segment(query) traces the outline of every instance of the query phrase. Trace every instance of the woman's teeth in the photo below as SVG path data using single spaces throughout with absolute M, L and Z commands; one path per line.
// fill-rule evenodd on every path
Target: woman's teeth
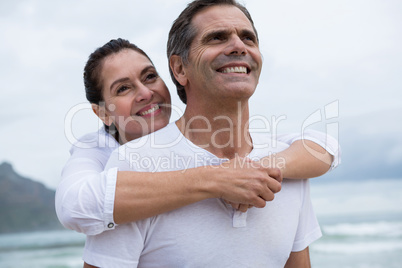
M 139 115 L 143 116 L 153 112 L 159 109 L 159 105 L 156 105 L 154 106 L 150 109 L 146 111 L 139 113 Z

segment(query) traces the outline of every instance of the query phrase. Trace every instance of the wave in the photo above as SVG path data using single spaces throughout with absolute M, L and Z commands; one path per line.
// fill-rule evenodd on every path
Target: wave
M 40 232 L 24 233 L 4 234 L 0 235 L 0 253 L 9 251 L 18 250 L 25 250 L 53 248 L 74 247 L 83 247 L 85 238 L 83 235 L 69 230 L 63 230 L 59 231 L 48 231 Z
M 332 225 L 326 225 L 322 226 L 322 228 L 324 235 L 334 236 L 357 237 L 374 237 L 395 238 L 402 237 L 402 222 L 393 222 L 379 221 L 377 222 L 355 223 L 343 223 Z
M 333 254 L 342 254 L 346 255 L 361 254 L 365 254 L 372 253 L 379 254 L 387 252 L 401 252 L 402 248 L 402 241 L 371 241 L 369 242 L 352 242 L 346 243 L 338 242 L 334 242 L 316 243 L 311 246 L 312 251 Z
M 321 226 L 323 233 L 323 237 L 311 245 L 311 250 L 315 252 L 327 255 L 330 254 L 336 254 L 346 256 L 357 254 L 361 256 L 369 254 L 368 256 L 378 256 L 382 254 L 390 254 L 393 256 L 402 252 L 402 221 L 382 221 L 348 223 L 326 224 Z

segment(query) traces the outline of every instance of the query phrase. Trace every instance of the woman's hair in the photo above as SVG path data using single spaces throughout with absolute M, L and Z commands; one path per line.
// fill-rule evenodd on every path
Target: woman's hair
M 169 60 L 172 55 L 176 55 L 180 56 L 184 64 L 188 64 L 188 59 L 191 45 L 197 33 L 197 29 L 190 23 L 196 14 L 208 7 L 219 5 L 229 5 L 237 7 L 243 12 L 250 22 L 258 39 L 258 35 L 250 14 L 246 8 L 235 0 L 197 0 L 188 4 L 188 5 L 174 22 L 169 33 L 167 45 L 167 55 Z M 188 102 L 184 88 L 175 78 L 170 67 L 169 69 L 171 77 L 176 86 L 178 95 L 183 102 L 184 103 Z
M 107 43 L 101 47 L 97 48 L 93 53 L 91 53 L 86 64 L 84 68 L 84 72 L 83 76 L 86 95 L 87 99 L 90 103 L 100 105 L 104 101 L 103 96 L 103 80 L 101 76 L 104 60 L 109 56 L 118 53 L 123 50 L 127 49 L 131 49 L 145 56 L 152 62 L 146 53 L 135 45 L 124 39 L 119 38 L 111 40 Z M 110 127 L 104 124 L 105 130 L 112 135 L 118 140 L 119 135 L 116 128 L 113 124 Z

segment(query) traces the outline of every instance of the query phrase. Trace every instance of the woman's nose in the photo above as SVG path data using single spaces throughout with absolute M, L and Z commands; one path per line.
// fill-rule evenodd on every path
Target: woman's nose
M 138 102 L 142 102 L 151 100 L 153 96 L 154 92 L 150 89 L 144 85 L 142 84 L 138 87 L 137 92 L 135 99 Z

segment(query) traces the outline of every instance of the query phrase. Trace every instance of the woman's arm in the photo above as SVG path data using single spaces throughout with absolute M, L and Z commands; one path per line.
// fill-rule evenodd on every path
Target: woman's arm
M 274 193 L 280 190 L 280 183 L 283 175 L 290 178 L 304 178 L 318 176 L 326 172 L 327 168 L 320 160 L 307 156 L 305 150 L 293 135 L 292 139 L 286 138 L 283 142 L 293 143 L 288 149 L 275 155 L 276 159 L 286 159 L 286 167 L 278 166 L 282 173 L 274 166 L 265 166 L 263 161 L 261 165 L 235 165 L 235 160 L 230 161 L 223 166 L 215 167 L 201 167 L 193 169 L 160 173 L 119 172 L 115 169 L 101 172 L 110 153 L 106 148 L 76 148 L 72 153 L 71 157 L 63 171 L 62 180 L 56 192 L 56 210 L 60 221 L 66 227 L 90 235 L 94 235 L 104 231 L 114 229 L 115 223 L 123 223 L 143 219 L 199 201 L 209 198 L 222 198 L 234 204 L 246 204 L 246 206 L 264 207 L 266 203 L 274 198 Z
M 265 166 L 277 167 L 281 169 L 284 178 L 293 179 L 301 179 L 318 177 L 337 167 L 340 162 L 341 152 L 338 141 L 333 137 L 325 133 L 313 130 L 307 130 L 300 134 L 292 134 L 282 135 L 277 138 L 278 141 L 283 142 L 289 145 L 288 149 L 274 155 L 262 159 L 266 162 Z
M 318 144 L 309 140 L 297 140 L 291 144 L 289 148 L 281 152 L 265 157 L 261 160 L 263 166 L 276 167 L 280 169 L 284 178 L 293 179 L 301 179 L 318 177 L 326 173 L 330 168 L 334 157 Z
M 282 142 L 290 145 L 287 149 L 275 154 L 272 154 L 261 159 L 260 164 L 264 167 L 279 168 L 282 177 L 289 179 L 302 179 L 318 177 L 324 174 L 329 170 L 336 168 L 340 162 L 340 156 L 341 154 L 338 141 L 328 134 L 312 130 L 308 130 L 303 133 L 303 135 L 293 133 L 277 137 L 273 142 Z M 233 207 L 243 212 L 247 211 L 247 210 L 254 205 L 247 203 L 239 203 L 228 200 L 224 200 Z
M 92 133 L 83 137 L 75 144 L 70 148 L 70 157 L 63 168 L 60 181 L 56 191 L 55 202 L 55 209 L 60 222 L 67 228 L 90 235 L 98 234 L 104 231 L 109 223 L 113 221 L 113 211 L 114 197 L 110 196 L 114 191 L 117 169 L 107 171 L 103 171 L 107 161 L 113 149 L 111 144 L 98 141 L 100 140 L 105 141 L 106 133 Z
M 245 212 L 251 205 L 260 208 L 265 206 L 266 201 L 272 201 L 276 192 L 280 190 L 279 184 L 283 178 L 296 179 L 301 179 L 317 177 L 324 174 L 333 166 L 334 158 L 339 158 L 339 145 L 335 139 L 323 133 L 315 131 L 305 132 L 302 138 L 299 134 L 291 134 L 279 137 L 278 141 L 290 144 L 287 149 L 276 154 L 268 156 L 262 159 L 259 164 L 252 163 L 248 166 L 244 163 L 236 165 L 240 159 L 234 159 L 224 165 L 217 167 L 208 166 L 176 172 L 148 173 L 118 172 L 114 210 L 114 218 L 117 223 L 124 223 L 138 220 L 149 217 L 209 198 L 223 198 L 235 208 Z M 327 147 L 328 151 L 322 147 Z
M 239 165 L 234 159 L 220 166 L 206 166 L 179 171 L 148 173 L 150 172 L 141 172 L 123 171 L 118 173 L 117 179 L 115 200 L 114 207 L 114 219 L 117 224 L 135 221 L 146 218 L 188 205 L 209 198 L 221 198 L 237 203 L 249 204 L 259 208 L 264 207 L 267 201 L 273 200 L 274 194 L 280 190 L 281 175 L 279 169 L 268 167 L 265 168 L 258 164 L 245 164 Z
M 56 211 L 61 223 L 67 228 L 90 235 L 98 234 L 106 230 L 114 229 L 116 223 L 123 223 L 143 219 L 199 201 L 209 198 L 223 198 L 235 202 L 249 204 L 258 207 L 265 207 L 265 200 L 272 200 L 276 192 L 280 190 L 281 175 L 278 169 L 253 165 L 236 165 L 236 161 L 229 161 L 223 166 L 208 166 L 185 170 L 159 173 L 117 172 L 117 168 L 102 172 L 111 151 L 107 147 L 97 146 L 87 147 L 73 146 L 70 157 L 62 173 L 62 179 L 56 192 Z

